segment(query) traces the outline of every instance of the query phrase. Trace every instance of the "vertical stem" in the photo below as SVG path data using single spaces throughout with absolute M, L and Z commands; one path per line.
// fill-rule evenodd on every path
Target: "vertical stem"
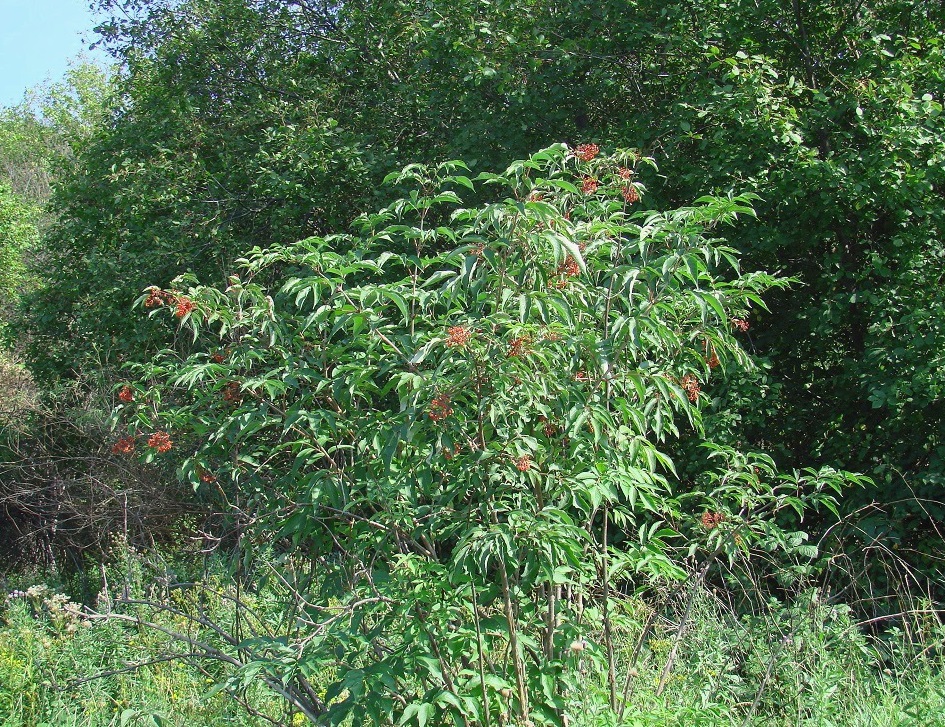
M 412 290 L 409 325 L 411 338 L 415 335 L 416 307 L 418 280 L 420 270 L 419 265 L 415 263 L 411 274 L 412 282 Z M 425 206 L 419 211 L 420 221 L 419 229 L 420 233 L 420 237 L 417 241 L 415 248 L 418 262 L 420 259 L 423 243 L 423 237 L 425 225 L 425 219 L 428 208 Z
M 815 64 L 811 54 L 811 51 L 805 24 L 799 0 L 792 0 L 792 7 L 795 17 L 795 22 L 798 33 L 797 34 L 800 41 L 800 47 L 802 59 L 807 77 L 808 83 L 811 87 L 816 90 L 818 86 L 815 70 Z
M 484 647 L 482 637 L 481 628 L 478 610 L 478 599 L 474 580 L 470 579 L 472 597 L 473 615 L 477 638 L 477 644 L 479 675 L 482 694 L 483 712 L 483 716 L 485 727 L 491 727 L 491 720 L 489 704 L 486 687 L 485 677 Z
M 648 616 L 639 637 L 636 642 L 628 666 L 622 694 L 620 708 L 618 714 L 618 721 L 622 721 L 628 702 L 630 694 L 631 681 L 634 675 L 634 671 L 642 646 L 652 627 L 658 612 L 654 609 Z
M 547 604 L 546 619 L 546 625 L 544 637 L 544 651 L 546 659 L 551 662 L 554 658 L 554 634 L 556 623 L 556 593 L 555 586 L 551 581 L 545 585 L 547 590 L 546 597 Z
M 477 354 L 475 361 L 475 391 L 477 399 L 477 441 L 478 445 L 482 451 L 486 451 L 486 444 L 484 430 L 484 413 L 482 385 L 482 375 L 481 362 Z
M 456 690 L 451 675 L 448 664 L 446 662 L 439 647 L 438 643 L 431 630 L 427 627 L 424 619 L 420 616 L 419 620 L 423 626 L 434 655 L 439 663 L 443 678 L 444 684 L 448 691 L 455 694 Z
M 615 669 L 615 659 L 610 615 L 609 610 L 609 580 L 608 557 L 608 537 L 609 503 L 604 508 L 603 517 L 603 543 L 602 564 L 601 568 L 604 598 L 603 605 L 603 621 L 605 645 L 607 654 L 608 668 L 608 683 L 611 709 L 616 713 L 617 705 L 617 693 Z
M 524 675 L 524 667 L 519 649 L 513 605 L 511 599 L 508 576 L 506 570 L 504 558 L 500 564 L 501 580 L 506 617 L 509 625 L 509 631 L 510 649 L 512 653 L 519 701 L 519 716 L 525 717 L 528 713 L 527 694 Z
M 131 597 L 130 591 L 131 587 L 131 571 L 130 544 L 128 538 L 128 513 L 127 494 L 123 495 L 123 543 L 125 562 L 125 581 L 123 591 L 123 598 L 128 599 Z
M 692 595 L 689 599 L 679 624 L 677 630 L 673 645 L 669 653 L 665 664 L 660 676 L 655 693 L 657 697 L 661 696 L 667 685 L 672 668 L 682 640 L 682 636 L 688 624 L 694 603 L 697 596 L 696 592 L 701 582 L 698 580 L 694 586 Z

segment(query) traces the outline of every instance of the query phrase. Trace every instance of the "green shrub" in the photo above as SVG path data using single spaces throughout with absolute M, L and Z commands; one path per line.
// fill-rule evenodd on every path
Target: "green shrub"
M 254 634 L 252 656 L 240 655 L 244 676 L 262 675 L 313 720 L 434 723 L 519 721 L 562 724 L 582 689 L 587 667 L 606 675 L 611 713 L 618 709 L 614 598 L 619 591 L 683 578 L 682 556 L 704 548 L 714 558 L 736 559 L 753 547 L 804 551 L 803 536 L 779 529 L 774 514 L 827 504 L 850 476 L 830 471 L 780 475 L 767 458 L 715 447 L 714 468 L 684 501 L 678 499 L 693 483 L 672 483 L 675 469 L 660 445 L 687 427 L 700 428 L 700 407 L 716 369 L 748 364 L 735 336 L 763 290 L 785 283 L 764 273 L 740 274 L 734 254 L 717 236 L 720 228 L 751 212 L 749 197 L 708 197 L 671 212 L 640 211 L 636 166 L 649 163 L 631 151 L 604 156 L 589 144 L 573 150 L 558 145 L 475 181 L 498 191 L 497 202 L 464 209 L 459 193 L 476 187 L 459 162 L 409 167 L 388 179 L 408 190 L 402 199 L 360 220 L 358 237 L 311 238 L 290 246 L 253 250 L 224 290 L 183 278 L 173 290 L 148 289 L 138 302 L 155 315 L 168 311 L 194 339 L 138 368 L 136 381 L 120 388 L 121 451 L 145 450 L 144 460 L 177 461 L 183 478 L 217 495 L 234 513 L 234 525 L 312 563 L 313 574 L 286 586 L 304 619 L 283 631 Z M 326 690 L 311 689 L 312 674 L 336 674 Z

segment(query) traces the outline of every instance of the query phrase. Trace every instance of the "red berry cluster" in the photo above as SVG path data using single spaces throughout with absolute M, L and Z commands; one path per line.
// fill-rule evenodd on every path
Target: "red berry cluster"
M 560 265 L 557 271 L 559 275 L 574 277 L 580 275 L 580 267 L 578 262 L 574 257 L 569 255 L 565 261 Z
M 723 513 L 707 511 L 701 516 L 701 523 L 704 528 L 711 531 L 725 520 L 725 516 Z
M 581 160 L 585 162 L 589 162 L 597 156 L 599 152 L 599 147 L 595 144 L 592 143 L 588 144 L 581 144 L 576 147 L 574 151 L 575 155 Z
M 126 385 L 121 388 L 118 394 L 119 400 L 125 403 L 130 403 L 134 401 L 134 395 L 133 391 L 131 387 Z
M 509 342 L 509 346 L 507 352 L 507 357 L 521 357 L 528 354 L 531 350 L 531 346 L 532 340 L 530 336 L 520 336 L 514 338 Z
M 171 450 L 174 444 L 166 432 L 155 432 L 149 437 L 147 442 L 148 446 L 160 453 L 164 453 Z
M 568 255 L 564 262 L 559 265 L 555 272 L 556 278 L 549 281 L 549 287 L 556 289 L 561 290 L 567 287 L 570 277 L 575 277 L 580 275 L 580 267 L 575 257 Z
M 707 340 L 703 342 L 704 351 L 705 349 L 706 363 L 710 369 L 715 369 L 720 365 L 720 361 L 711 342 Z
M 448 328 L 446 344 L 451 347 L 462 346 L 466 345 L 472 339 L 472 330 L 464 326 L 453 326 Z
M 629 181 L 632 177 L 634 173 L 631 169 L 624 167 L 620 167 L 617 172 L 617 173 L 621 180 Z
M 443 393 L 438 395 L 431 401 L 428 413 L 430 419 L 435 422 L 439 422 L 444 420 L 450 416 L 453 412 L 451 405 L 451 397 L 447 394 Z
M 634 204 L 640 200 L 639 194 L 636 188 L 631 184 L 622 190 L 622 194 L 624 199 L 627 204 Z
M 194 302 L 185 296 L 179 296 L 176 301 L 176 309 L 175 314 L 180 320 L 188 314 L 195 310 L 196 306 Z
M 199 474 L 199 478 L 201 482 L 211 484 L 217 481 L 217 477 L 211 473 L 204 470 L 201 470 Z
M 165 305 L 173 305 L 176 301 L 176 296 L 171 292 L 162 290 L 156 286 L 153 286 L 148 289 L 148 296 L 145 300 L 144 305 L 147 308 L 153 308 Z
M 219 352 L 215 352 L 215 353 L 211 355 L 210 360 L 214 363 L 220 364 L 224 362 L 224 357 L 223 353 Z
M 222 397 L 225 402 L 232 403 L 237 403 L 241 402 L 243 398 L 241 388 L 239 383 L 235 381 L 231 381 L 224 386 L 222 390 Z
M 192 300 L 185 296 L 162 290 L 155 286 L 148 288 L 148 295 L 144 302 L 145 308 L 154 308 L 166 305 L 171 306 L 176 306 L 175 315 L 179 318 L 183 318 L 197 307 Z
M 543 417 L 539 417 L 539 421 L 543 423 L 542 431 L 546 437 L 551 438 L 559 432 L 559 427 L 554 423 L 550 421 L 545 417 L 541 416 Z
M 135 438 L 131 436 L 121 438 L 114 443 L 111 449 L 112 454 L 118 454 L 129 455 L 134 453 L 135 449 Z
M 530 470 L 532 466 L 532 460 L 531 455 L 525 454 L 515 460 L 515 468 L 522 472 L 526 472 Z
M 684 375 L 680 382 L 681 386 L 686 392 L 687 396 L 691 402 L 695 403 L 698 399 L 701 390 L 699 381 L 692 373 Z
M 747 320 L 737 318 L 733 318 L 731 321 L 732 326 L 739 332 L 747 332 L 751 326 Z
M 453 447 L 445 446 L 442 451 L 443 457 L 448 461 L 460 455 L 462 451 L 462 446 L 457 443 Z
M 598 188 L 599 184 L 597 179 L 589 176 L 585 176 L 582 180 L 582 185 L 581 189 L 584 194 L 592 194 L 596 192 Z

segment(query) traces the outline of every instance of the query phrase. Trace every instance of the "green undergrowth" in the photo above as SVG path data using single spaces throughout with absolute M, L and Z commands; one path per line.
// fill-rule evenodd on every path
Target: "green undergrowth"
M 187 645 L 156 628 L 118 619 L 90 617 L 91 610 L 65 596 L 65 591 L 88 591 L 88 578 L 49 585 L 19 576 L 0 602 L 0 727 L 93 727 L 137 725 L 153 726 L 238 727 L 261 724 L 293 724 L 293 715 L 269 689 L 253 682 L 227 693 L 222 687 L 227 675 L 222 665 L 209 659 L 172 658 L 188 653 Z M 132 616 L 177 633 L 187 633 L 194 625 L 169 612 L 152 617 L 147 608 L 114 604 L 113 596 L 139 601 L 169 594 L 171 603 L 183 603 L 186 587 L 178 583 L 176 595 L 167 578 L 155 579 L 155 561 L 132 552 L 105 572 L 105 588 L 88 604 L 100 615 Z M 209 618 L 223 622 L 234 616 L 223 595 L 226 589 L 219 575 L 205 573 L 202 578 L 201 607 Z M 175 575 L 162 568 L 167 576 Z
M 77 684 L 72 681 L 84 676 L 123 668 L 126 663 L 160 657 L 163 645 L 161 636 L 115 624 L 99 624 L 68 633 L 43 620 L 36 620 L 23 603 L 6 610 L 0 638 L 0 723 L 5 727 L 86 727 L 110 725 L 252 725 L 260 723 L 225 695 L 205 696 L 215 681 L 180 662 L 159 663 Z M 268 694 L 254 694 L 251 699 L 264 709 L 278 707 Z
M 942 670 L 942 627 L 933 625 L 926 633 L 907 636 L 898 628 L 868 638 L 845 605 L 820 602 L 816 589 L 797 595 L 789 604 L 772 600 L 755 613 L 736 615 L 711 589 L 700 589 L 695 596 L 687 625 L 681 628 L 679 618 L 669 621 L 660 613 L 650 636 L 644 638 L 635 667 L 625 669 L 624 687 L 629 698 L 622 719 L 613 719 L 606 708 L 608 688 L 601 680 L 589 683 L 586 702 L 574 706 L 575 725 L 625 725 L 629 727 L 691 727 L 697 725 L 781 726 L 786 727 L 945 725 L 945 674 Z M 631 629 L 622 633 L 617 652 L 629 663 L 640 639 L 643 624 L 631 620 Z M 679 645 L 670 672 L 664 671 L 677 639 Z M 665 678 L 665 688 L 660 695 L 660 680 Z
M 570 696 L 565 712 L 572 727 L 604 725 L 659 727 L 710 725 L 932 727 L 945 724 L 945 676 L 941 646 L 945 631 L 933 615 L 914 614 L 875 634 L 858 624 L 851 610 L 814 587 L 762 603 L 733 606 L 733 594 L 715 587 L 693 585 L 684 589 L 614 599 L 614 636 L 617 659 L 617 715 L 609 709 L 609 686 L 603 671 L 596 667 L 592 644 L 580 659 L 585 689 Z M 239 591 L 221 560 L 197 570 L 178 563 L 172 568 L 160 557 L 129 551 L 105 570 L 101 593 L 85 606 L 69 599 L 68 592 L 89 592 L 88 583 L 43 581 L 22 575 L 4 582 L 6 594 L 0 605 L 0 726 L 5 727 L 86 727 L 138 725 L 220 726 L 305 724 L 256 673 L 208 658 L 183 658 L 196 649 L 163 630 L 220 646 L 207 623 L 239 632 L 234 604 L 238 598 L 248 614 L 275 623 L 284 620 L 274 582 Z M 164 603 L 163 610 L 145 606 L 145 602 Z

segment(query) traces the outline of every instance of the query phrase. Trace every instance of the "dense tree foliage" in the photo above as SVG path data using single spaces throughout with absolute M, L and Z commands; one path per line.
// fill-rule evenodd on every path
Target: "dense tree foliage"
M 18 200 L 8 186 L 0 186 L 0 307 L 5 309 L 15 300 L 23 281 L 24 268 L 23 261 L 23 253 L 31 244 L 35 244 L 37 236 L 35 221 L 36 211 Z
M 107 90 L 107 77 L 102 68 L 81 59 L 72 62 L 63 79 L 28 90 L 20 103 L 0 110 L 0 177 L 23 202 L 39 207 L 49 199 L 56 174 L 71 163 L 81 151 L 89 134 L 101 121 Z
M 870 472 L 881 489 L 865 493 L 887 502 L 909 499 L 913 514 L 942 516 L 938 501 L 943 471 L 941 390 L 938 383 L 944 333 L 934 311 L 942 304 L 937 271 L 942 250 L 943 128 L 942 104 L 945 80 L 938 9 L 922 3 L 839 6 L 804 15 L 796 2 L 794 7 L 765 6 L 769 19 L 754 16 L 756 24 L 736 46 L 709 44 L 703 79 L 691 78 L 690 93 L 660 115 L 679 127 L 665 151 L 664 169 L 673 171 L 662 193 L 687 195 L 704 186 L 750 188 L 761 196 L 758 223 L 735 233 L 732 243 L 746 254 L 747 263 L 799 278 L 793 291 L 770 299 L 776 316 L 759 318 L 752 332 L 757 351 L 774 362 L 767 398 L 759 402 L 757 389 L 743 405 L 745 413 L 777 410 L 780 415 L 759 423 L 756 414 L 735 421 L 734 436 L 750 440 L 794 464 L 810 456 Z M 914 545 L 914 520 L 895 517 L 877 527 Z M 731 403 L 747 395 L 736 390 L 734 399 L 721 401 L 722 416 L 731 421 Z
M 146 359 L 171 340 L 165 329 L 127 313 L 139 290 L 191 270 L 204 279 L 225 279 L 245 250 L 346 229 L 358 210 L 384 203 L 383 175 L 407 163 L 463 157 L 475 168 L 499 168 L 547 143 L 593 141 L 608 148 L 632 144 L 657 160 L 661 172 L 640 170 L 657 206 L 681 206 L 704 193 L 756 192 L 758 217 L 734 230 L 730 239 L 749 269 L 773 270 L 798 282 L 770 299 L 773 313 L 749 320 L 752 352 L 766 365 L 752 374 L 733 376 L 715 390 L 705 426 L 720 442 L 752 444 L 790 467 L 814 461 L 866 471 L 879 486 L 849 501 L 852 506 L 876 497 L 896 508 L 869 528 L 934 556 L 917 538 L 917 518 L 942 516 L 937 495 L 943 475 L 940 290 L 945 74 L 940 28 L 945 24 L 941 3 L 892 0 L 816 3 L 732 2 L 721 13 L 716 2 L 478 2 L 222 0 L 100 2 L 114 17 L 100 29 L 121 66 L 108 116 L 84 142 L 75 172 L 66 176 L 52 207 L 57 223 L 42 245 L 35 274 L 43 285 L 25 299 L 16 329 L 28 348 L 32 371 L 44 381 L 112 372 L 120 362 Z
M 63 80 L 30 90 L 19 104 L 0 110 L 0 303 L 5 321 L 9 316 L 11 304 L 27 287 L 26 270 L 30 259 L 37 253 L 39 234 L 49 225 L 50 217 L 44 205 L 50 198 L 54 177 L 71 167 L 84 141 L 100 119 L 104 101 L 106 84 L 104 72 L 92 64 L 76 61 L 70 67 Z
M 682 205 L 708 190 L 758 193 L 758 220 L 735 231 L 732 241 L 750 267 L 778 270 L 800 283 L 771 300 L 776 314 L 751 320 L 754 351 L 772 362 L 768 374 L 733 382 L 709 428 L 730 441 L 751 441 L 792 465 L 813 458 L 867 471 L 878 479 L 886 500 L 897 499 L 904 480 L 922 497 L 934 499 L 943 473 L 940 365 L 944 338 L 938 315 L 943 154 L 941 4 L 926 2 L 729 3 L 721 14 L 715 3 L 365 2 L 328 3 L 245 0 L 170 2 L 129 1 L 102 31 L 123 65 L 113 113 L 83 153 L 81 167 L 56 200 L 60 223 L 46 245 L 45 288 L 28 300 L 20 331 L 29 337 L 34 371 L 45 378 L 146 356 L 165 342 L 160 331 L 128 316 L 128 306 L 145 284 L 164 284 L 185 270 L 222 278 L 241 250 L 344 228 L 363 205 L 382 202 L 377 182 L 393 166 L 460 156 L 475 165 L 501 166 L 541 145 L 563 140 L 636 145 L 657 159 L 663 174 L 645 176 L 659 204 Z

